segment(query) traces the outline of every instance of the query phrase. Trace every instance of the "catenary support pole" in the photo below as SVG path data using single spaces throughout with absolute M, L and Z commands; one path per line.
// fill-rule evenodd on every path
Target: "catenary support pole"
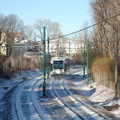
M 22 75 L 22 52 L 21 43 L 20 45 L 20 56 L 19 63 L 20 71 L 20 75 Z
M 71 45 L 69 41 L 69 60 L 71 56 L 70 53 L 70 49 Z M 70 59 L 69 61 L 69 76 L 70 74 Z
M 1 52 L 2 40 L 1 42 L 2 36 L 1 38 L 2 32 L 0 30 L 0 54 L 1 56 Z
M 0 56 L 1 54 L 1 45 L 2 47 L 1 40 L 1 34 L 2 34 L 0 30 Z
M 1 39 L 2 37 L 1 36 L 2 32 L 0 30 L 0 70 L 2 69 L 1 65 L 2 67 L 1 61 L 2 63 L 1 56 L 1 48 L 2 44 L 1 43 Z
M 69 58 L 70 56 L 70 41 L 69 43 Z
M 43 80 L 44 78 L 43 85 L 43 97 L 47 96 L 46 95 L 46 39 L 45 41 L 46 33 L 46 27 L 44 27 L 43 30 Z
M 83 59 L 83 79 L 85 76 L 85 43 L 84 41 L 84 46 Z
M 38 68 L 40 72 L 40 51 L 39 49 L 38 58 L 38 66 L 39 64 Z
M 118 57 L 119 59 L 118 52 L 119 51 L 118 44 L 119 46 L 118 37 L 118 28 L 116 31 L 116 42 L 115 55 L 115 99 L 117 99 L 117 95 L 118 89 L 117 91 L 118 85 L 117 87 L 118 83 Z
M 88 86 L 89 82 L 89 40 L 87 40 L 87 74 L 86 83 Z
M 48 38 L 48 42 L 47 40 L 48 44 L 47 42 L 48 55 L 48 78 L 49 78 L 50 66 L 50 59 L 49 46 L 49 36 Z

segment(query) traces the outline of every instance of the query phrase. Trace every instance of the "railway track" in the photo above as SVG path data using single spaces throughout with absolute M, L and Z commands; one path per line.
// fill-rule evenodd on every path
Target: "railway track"
M 35 97 L 35 95 L 34 94 L 37 83 L 41 81 L 42 76 L 39 76 L 35 77 L 24 82 L 18 87 L 15 98 L 15 104 L 16 112 L 18 119 L 19 120 L 42 120 L 42 118 L 40 114 L 40 112 L 37 107 L 37 104 L 34 99 Z
M 43 98 L 42 99 L 41 94 L 40 97 L 36 94 L 38 94 L 37 92 L 42 92 L 41 90 L 42 88 L 40 87 L 43 80 L 40 80 L 41 77 L 36 77 L 23 83 L 19 86 L 17 91 L 16 93 L 15 102 L 16 112 L 18 120 L 50 120 L 57 119 L 55 118 L 62 120 L 60 119 L 64 118 L 72 120 L 78 117 L 74 117 L 74 114 L 70 115 L 68 115 L 68 109 L 67 109 L 63 106 L 65 105 L 61 103 L 55 95 L 54 96 L 52 92 L 52 88 L 51 84 L 52 79 L 47 80 L 45 80 L 50 82 L 50 83 L 47 87 L 46 90 L 48 90 L 52 96 L 48 96 L 47 98 Z M 41 101 L 43 101 L 44 105 L 42 107 Z M 52 106 L 53 102 L 57 108 Z M 65 111 L 61 113 L 58 112 L 61 111 Z M 49 106 L 52 105 L 51 107 Z M 38 93 L 40 94 L 42 93 Z M 45 99 L 45 103 L 44 101 Z M 72 118 L 73 117 L 75 118 Z
M 95 119 L 104 120 L 109 120 L 107 119 L 111 120 L 108 117 L 96 111 L 91 107 L 87 105 L 81 101 L 79 100 L 75 97 L 74 98 L 74 94 L 73 94 L 69 91 L 65 85 L 64 80 L 65 79 L 56 79 L 54 80 L 53 81 L 52 86 L 54 94 L 58 97 L 61 102 L 66 106 L 81 119 L 84 120 L 97 120 Z
M 65 79 L 51 78 L 53 79 L 46 80 L 48 85 L 46 89 L 50 95 L 48 95 L 48 98 L 39 98 L 38 91 L 40 95 L 40 90 L 41 91 L 40 85 L 43 80 L 41 80 L 42 76 L 38 76 L 31 79 L 27 80 L 20 85 L 17 89 L 15 100 L 15 104 L 16 112 L 18 119 L 19 120 L 38 120 L 57 119 L 61 116 L 62 119 L 62 116 L 60 115 L 65 115 L 71 119 L 73 119 L 77 118 L 77 120 L 98 120 L 96 119 L 103 120 L 110 120 L 108 117 L 101 113 L 96 111 L 90 106 L 85 103 L 83 103 L 83 101 L 78 99 L 67 87 L 67 84 Z M 59 113 L 59 111 L 67 111 L 63 113 Z M 55 106 L 56 106 L 60 109 L 55 109 L 57 108 Z M 60 103 L 61 101 L 62 103 L 62 104 Z M 72 116 L 70 115 L 73 114 Z M 71 117 L 74 116 L 73 118 Z

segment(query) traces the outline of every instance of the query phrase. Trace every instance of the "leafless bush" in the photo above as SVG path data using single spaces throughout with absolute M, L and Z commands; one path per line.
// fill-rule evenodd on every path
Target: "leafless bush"
M 16 58 L 10 57 L 12 58 L 7 58 L 6 62 L 5 60 L 4 63 L 2 69 L 3 67 L 3 72 L 6 74 L 10 74 L 14 73 L 19 72 L 22 67 L 22 70 L 33 69 L 41 69 L 42 67 L 42 58 L 40 58 L 37 56 L 32 57 L 34 56 L 30 57 L 22 57 L 21 61 L 20 58 L 21 57 Z
M 102 84 L 112 89 L 115 89 L 115 60 L 107 57 L 108 58 L 104 57 L 106 58 L 95 58 L 97 59 L 93 62 L 91 72 L 92 72 L 92 76 L 94 80 L 100 84 Z M 120 86 L 120 82 L 118 82 L 118 87 L 120 87 L 119 84 Z M 119 74 L 120 72 L 120 65 L 119 67 Z M 119 79 L 120 81 L 120 76 Z M 120 89 L 119 90 L 120 92 Z

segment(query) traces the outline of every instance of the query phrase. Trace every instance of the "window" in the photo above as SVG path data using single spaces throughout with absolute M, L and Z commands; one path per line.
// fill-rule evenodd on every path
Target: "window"
M 63 69 L 63 61 L 54 61 L 54 69 Z

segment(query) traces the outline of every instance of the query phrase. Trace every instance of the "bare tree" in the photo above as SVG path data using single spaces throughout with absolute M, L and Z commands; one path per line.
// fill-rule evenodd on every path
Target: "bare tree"
M 13 45 L 14 43 L 15 34 L 18 33 L 22 34 L 23 36 L 24 34 L 24 26 L 23 21 L 19 19 L 17 15 L 11 14 L 7 16 L 5 16 L 2 14 L 0 14 L 0 28 L 2 32 L 6 34 L 7 39 L 6 40 L 7 45 Z
M 25 32 L 26 36 L 31 43 L 32 41 L 36 36 L 34 36 L 35 32 L 34 31 L 34 27 L 31 25 L 26 25 L 25 28 Z
M 118 0 L 95 0 L 92 2 L 91 3 L 94 21 L 97 22 L 99 22 L 105 20 L 107 21 L 101 22 L 103 23 L 97 25 L 94 29 L 94 41 L 95 45 L 101 49 L 101 54 L 102 52 L 103 56 L 108 56 L 108 54 L 111 58 L 114 57 L 115 41 L 116 35 L 115 37 L 116 32 L 116 28 L 117 30 L 120 26 L 120 20 L 116 17 L 113 18 L 109 20 L 106 20 L 107 19 L 111 17 L 120 13 L 120 1 Z
M 42 37 L 43 33 L 43 27 L 45 26 L 47 30 L 47 36 L 52 37 L 52 38 L 58 36 L 60 33 L 60 27 L 58 23 L 57 22 L 53 22 L 49 19 L 38 19 L 37 21 L 36 19 L 34 26 L 38 33 L 39 35 L 40 33 L 40 39 Z
M 24 26 L 23 21 L 19 19 L 17 15 L 11 14 L 7 16 L 5 16 L 1 14 L 0 17 L 0 27 L 11 32 L 23 32 L 24 28 L 23 30 Z
M 4 18 L 6 17 L 2 14 L 0 14 L 0 29 L 2 30 L 4 27 L 5 23 Z

